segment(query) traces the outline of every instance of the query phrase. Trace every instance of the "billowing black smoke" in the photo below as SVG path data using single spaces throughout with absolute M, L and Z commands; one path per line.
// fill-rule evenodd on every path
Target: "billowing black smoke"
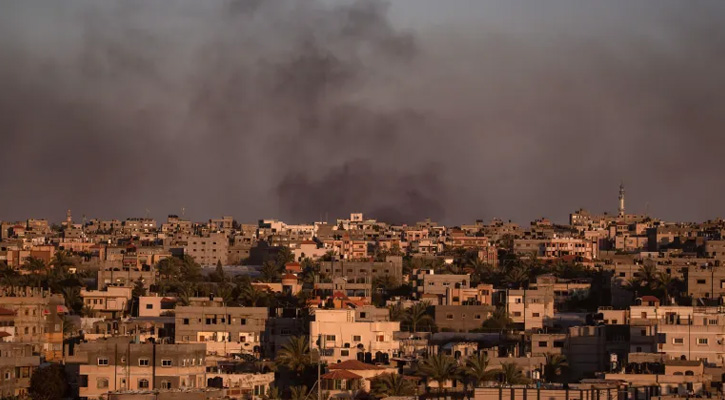
M 626 181 L 628 210 L 670 218 L 701 219 L 716 216 L 721 210 L 725 114 L 725 1 L 702 1 L 695 8 L 676 0 L 615 1 L 593 4 L 568 0 L 520 3 L 508 0 L 469 2 L 346 0 L 133 0 L 100 2 L 89 0 L 9 0 L 0 14 L 0 220 L 41 216 L 59 220 L 67 208 L 90 217 L 126 217 L 150 212 L 157 217 L 184 210 L 194 220 L 231 214 L 242 222 L 277 216 L 290 221 L 310 221 L 359 211 L 396 222 L 411 222 L 427 217 L 455 223 L 490 217 L 525 219 L 546 215 L 561 221 L 572 209 L 614 210 L 619 181 Z

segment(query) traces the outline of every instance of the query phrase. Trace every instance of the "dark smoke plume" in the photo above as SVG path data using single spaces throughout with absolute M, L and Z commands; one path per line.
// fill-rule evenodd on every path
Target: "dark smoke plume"
M 179 213 L 183 206 L 194 220 L 228 213 L 243 221 L 276 216 L 291 221 L 310 221 L 360 211 L 396 222 L 410 222 L 427 217 L 457 223 L 494 216 L 522 221 L 545 215 L 561 221 L 572 209 L 615 210 L 617 186 L 622 179 L 628 187 L 627 209 L 673 219 L 707 219 L 721 212 L 725 104 L 725 1 L 701 1 L 697 7 L 675 0 L 584 2 L 574 0 L 450 2 L 421 0 L 371 1 L 289 0 L 135 0 L 102 2 L 87 0 L 8 0 L 0 13 L 0 220 L 44 216 L 58 221 L 68 207 L 78 214 L 102 218 Z

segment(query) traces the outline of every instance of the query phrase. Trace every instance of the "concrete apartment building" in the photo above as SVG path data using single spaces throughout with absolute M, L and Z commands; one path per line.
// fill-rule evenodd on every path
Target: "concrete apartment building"
M 79 396 L 83 399 L 94 399 L 107 398 L 108 393 L 121 391 L 168 390 L 187 388 L 206 388 L 205 346 L 201 344 L 172 344 L 132 343 L 125 337 L 78 344 L 66 362 L 77 366 L 79 377 Z
M 458 275 L 448 274 L 438 275 L 431 273 L 426 273 L 418 275 L 417 284 L 418 284 L 417 291 L 420 297 L 424 297 L 436 296 L 442 299 L 447 297 L 448 289 L 470 289 L 470 275 Z M 429 272 L 433 271 L 427 270 Z
M 221 355 L 247 353 L 245 354 L 262 354 L 262 340 L 264 336 L 268 314 L 267 308 L 261 307 L 236 307 L 193 305 L 194 306 L 177 307 L 175 313 L 176 328 L 175 337 L 175 343 L 205 343 L 208 354 L 217 354 Z
M 488 305 L 436 305 L 434 308 L 434 317 L 436 325 L 441 332 L 468 332 L 475 329 L 481 328 L 484 321 L 495 311 L 495 307 Z
M 18 343 L 27 343 L 32 344 L 35 353 L 43 354 L 47 360 L 56 360 L 62 357 L 63 335 L 63 320 L 62 315 L 67 312 L 63 295 L 52 295 L 47 291 L 36 288 L 4 287 L 0 289 L 0 303 L 2 307 L 15 313 L 14 321 L 15 331 L 14 341 Z
M 451 287 L 450 284 L 447 288 L 445 297 L 443 303 L 445 305 L 492 305 L 494 289 L 492 284 L 483 284 L 483 283 L 474 288 L 471 288 Z
M 725 266 L 721 267 L 709 266 L 705 267 L 697 266 L 689 266 L 687 269 L 687 291 L 689 295 L 696 299 L 718 299 L 725 296 Z
M 538 289 L 552 292 L 554 295 L 554 300 L 556 305 L 561 305 L 574 298 L 582 298 L 587 296 L 591 288 L 591 283 L 585 280 L 565 279 L 558 278 L 552 274 L 544 274 L 536 277 L 535 283 L 529 285 L 529 290 L 536 290 Z
M 355 310 L 334 310 L 314 309 L 314 321 L 310 321 L 310 349 L 322 348 L 322 360 L 332 363 L 350 360 L 361 360 L 367 362 L 374 360 L 384 362 L 397 355 L 400 349 L 400 342 L 394 338 L 394 334 L 400 331 L 400 322 L 394 321 L 371 321 L 358 317 Z M 318 346 L 318 338 L 323 339 Z
M 97 280 L 99 289 L 103 289 L 110 286 L 131 287 L 130 288 L 134 287 L 135 283 L 140 280 L 148 290 L 156 281 L 156 271 L 150 267 L 146 267 L 138 268 L 122 266 L 116 263 L 107 263 L 103 262 L 99 268 Z
M 589 260 L 597 258 L 598 246 L 593 245 L 592 241 L 581 238 L 567 237 L 550 237 L 552 238 L 518 239 L 514 239 L 514 252 L 520 255 L 535 255 L 541 258 L 560 258 L 566 256 L 574 256 Z
M 27 395 L 31 377 L 40 364 L 40 356 L 34 353 L 33 345 L 21 343 L 4 343 L 0 342 L 0 398 L 23 398 Z
M 539 329 L 553 326 L 554 310 L 554 296 L 553 291 L 540 289 L 538 290 L 511 290 L 499 291 L 503 294 L 509 316 L 514 323 L 523 326 L 524 330 Z
M 109 317 L 113 319 L 123 316 L 129 309 L 129 302 L 132 296 L 132 287 L 107 286 L 104 290 L 89 290 L 81 289 L 80 294 L 83 300 L 84 305 L 93 311 L 95 315 Z
M 184 247 L 185 254 L 190 255 L 198 263 L 203 266 L 215 266 L 219 261 L 223 265 L 228 265 L 229 238 L 223 233 L 211 233 L 207 236 L 202 237 L 194 236 L 189 236 L 186 240 L 186 244 Z
M 320 272 L 331 278 L 338 277 L 346 277 L 350 279 L 364 278 L 368 277 L 371 279 L 378 277 L 391 276 L 398 282 L 402 282 L 402 257 L 396 256 L 388 256 L 385 262 L 367 262 L 345 261 L 339 261 L 323 262 L 320 268 Z

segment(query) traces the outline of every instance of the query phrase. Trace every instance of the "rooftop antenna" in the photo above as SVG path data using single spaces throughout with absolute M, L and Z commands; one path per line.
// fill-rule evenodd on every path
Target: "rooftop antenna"
M 185 215 L 185 207 L 183 207 L 181 208 L 182 214 L 182 219 Z

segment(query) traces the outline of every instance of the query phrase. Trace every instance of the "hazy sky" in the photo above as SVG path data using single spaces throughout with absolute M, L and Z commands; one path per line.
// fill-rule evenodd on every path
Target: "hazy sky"
M 291 221 L 309 221 L 361 211 L 397 222 L 410 222 L 430 216 L 444 223 L 462 223 L 496 217 L 524 222 L 542 215 L 563 222 L 568 213 L 582 206 L 593 211 L 616 211 L 618 183 L 626 182 L 628 210 L 672 220 L 701 220 L 721 216 L 725 187 L 725 1 L 468 0 L 320 1 L 72 0 L 9 0 L 2 4 L 0 28 L 0 220 L 40 217 L 60 220 L 68 207 L 77 215 L 105 218 L 145 215 L 147 209 L 157 218 L 186 209 L 186 216 L 198 220 L 229 214 L 242 221 L 276 217 Z

